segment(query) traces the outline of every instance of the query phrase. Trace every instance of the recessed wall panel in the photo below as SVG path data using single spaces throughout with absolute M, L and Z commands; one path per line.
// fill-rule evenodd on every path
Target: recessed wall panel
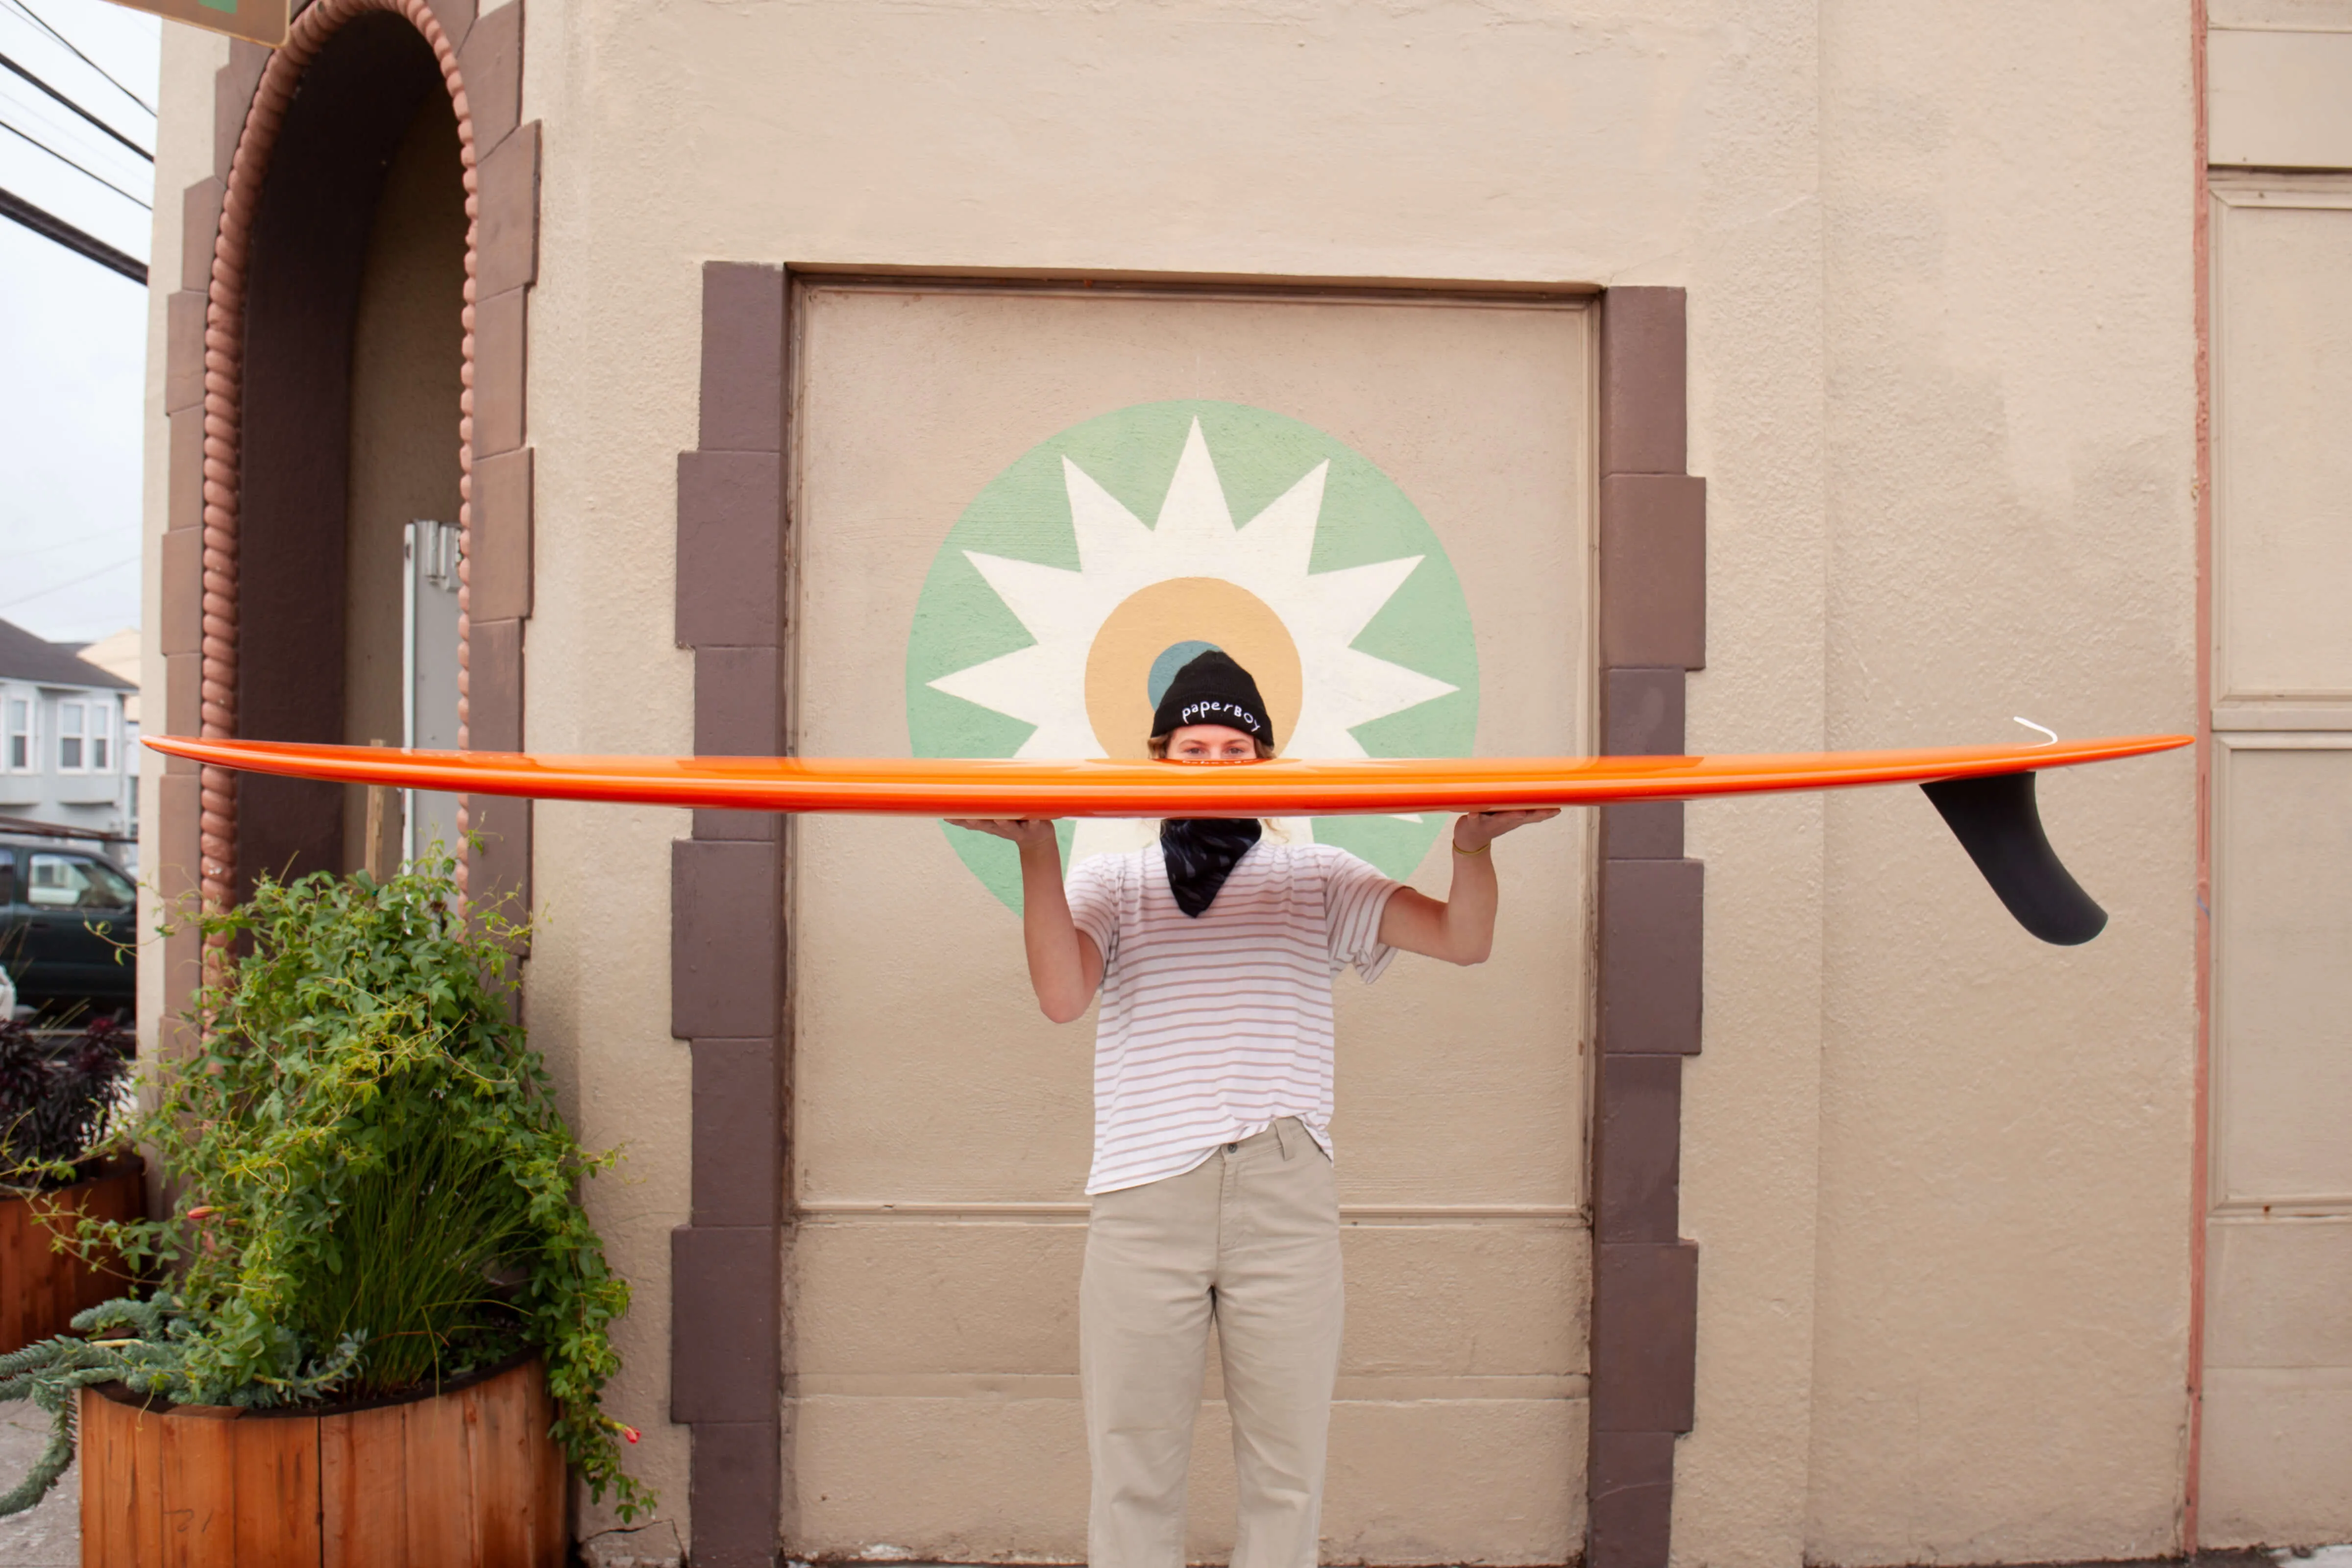
M 1574 301 L 1030 289 L 809 281 L 796 294 L 793 511 L 796 745 L 807 755 L 1139 755 L 1156 669 L 1197 641 L 1230 648 L 1261 676 L 1287 755 L 1574 754 L 1589 745 L 1589 311 Z M 1083 1551 L 1086 1484 L 1075 1305 L 1090 1144 L 1093 1023 L 1047 1024 L 1028 990 L 1010 847 L 922 821 L 806 816 L 793 823 L 793 1130 L 789 1548 L 796 1555 L 856 1555 L 886 1545 L 933 1562 L 1068 1557 Z M 1349 1300 L 1324 1529 L 1335 1552 L 1373 1562 L 1559 1563 L 1581 1539 L 1589 1250 L 1583 1202 L 1586 826 L 1570 817 L 1497 845 L 1504 911 L 1493 962 L 1466 971 L 1405 955 L 1373 986 L 1339 975 L 1338 1154 Z M 1290 838 L 1336 843 L 1440 897 L 1451 877 L 1447 816 L 1276 823 Z M 1195 1552 L 1231 1549 L 1232 1465 L 1213 1374 L 1192 1488 Z M 1150 841 L 1155 824 L 1066 824 L 1065 862 Z

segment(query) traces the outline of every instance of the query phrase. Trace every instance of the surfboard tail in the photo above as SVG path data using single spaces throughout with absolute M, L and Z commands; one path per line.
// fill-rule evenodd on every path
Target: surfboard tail
M 2030 933 L 2053 945 L 2079 945 L 2100 934 L 2108 916 L 2070 874 L 2050 845 L 2038 812 L 2034 773 L 2028 771 L 1928 782 L 1920 785 L 2005 907 Z

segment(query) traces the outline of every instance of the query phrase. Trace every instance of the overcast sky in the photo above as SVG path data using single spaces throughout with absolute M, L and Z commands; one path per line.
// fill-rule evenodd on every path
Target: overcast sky
M 142 435 L 146 289 L 15 223 L 0 217 L 0 616 L 52 640 L 89 642 L 138 619 Z M 144 261 L 151 244 L 152 166 L 10 71 L 0 68 L 1 187 Z M 153 148 L 154 119 L 29 19 L 28 9 L 150 105 L 156 103 L 160 21 L 99 0 L 0 0 L 0 54 L 55 87 L 144 148 Z M 137 198 L 135 203 L 10 132 L 27 134 Z

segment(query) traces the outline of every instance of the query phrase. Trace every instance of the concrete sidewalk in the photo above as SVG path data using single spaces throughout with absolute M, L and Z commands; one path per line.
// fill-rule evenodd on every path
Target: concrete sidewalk
M 79 1568 L 79 1466 L 70 1467 L 44 1501 L 27 1512 L 0 1520 L 0 1568 Z M 47 1440 L 48 1416 L 28 1402 L 0 1402 L 0 1490 L 12 1486 L 32 1465 Z

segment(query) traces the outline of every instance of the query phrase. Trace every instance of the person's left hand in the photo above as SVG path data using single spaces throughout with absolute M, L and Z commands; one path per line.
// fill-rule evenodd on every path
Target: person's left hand
M 1549 820 L 1560 815 L 1558 807 L 1531 810 L 1480 812 L 1466 814 L 1457 818 L 1454 830 L 1454 844 L 1459 849 L 1475 853 L 1503 835 L 1526 826 Z

